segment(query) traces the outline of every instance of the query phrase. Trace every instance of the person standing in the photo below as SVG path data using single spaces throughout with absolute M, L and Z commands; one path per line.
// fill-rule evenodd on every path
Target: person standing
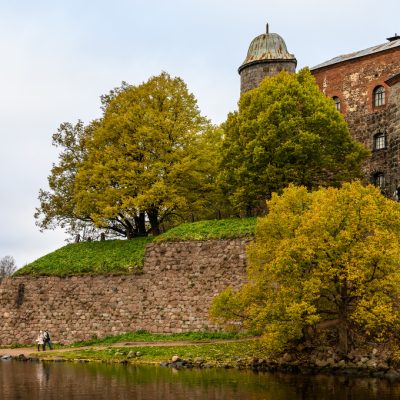
M 40 330 L 39 334 L 38 335 L 36 340 L 37 344 L 37 350 L 39 353 L 41 346 L 42 348 L 42 350 L 45 351 L 44 336 L 42 331 Z
M 45 351 L 46 345 L 48 345 L 49 349 L 52 350 L 52 345 L 50 336 L 47 330 L 43 332 L 43 339 L 44 341 L 43 348 Z
M 45 350 L 47 344 L 51 351 L 52 349 L 52 345 L 50 336 L 47 330 L 46 331 L 45 330 L 43 334 L 44 342 L 44 348 Z

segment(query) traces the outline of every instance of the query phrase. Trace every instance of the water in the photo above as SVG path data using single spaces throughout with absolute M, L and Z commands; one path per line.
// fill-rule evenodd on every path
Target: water
M 248 371 L 222 370 L 174 370 L 158 367 L 142 367 L 100 364 L 50 363 L 37 363 L 9 361 L 0 361 L 0 400 L 61 400 L 65 399 L 72 400 L 94 399 L 121 400 L 127 399 L 144 400 L 188 400 L 221 400 L 225 399 L 262 400 L 370 400 L 374 399 L 385 400 L 400 399 L 400 383 L 377 379 L 351 378 L 332 376 L 307 376 L 287 374 L 258 374 Z

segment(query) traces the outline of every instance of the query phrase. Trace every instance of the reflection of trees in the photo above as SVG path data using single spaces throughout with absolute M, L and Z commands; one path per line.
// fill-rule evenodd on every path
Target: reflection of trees
M 6 362 L 0 362 L 0 399 L 58 400 L 65 399 L 72 400 L 91 399 L 102 400 L 146 399 L 179 400 L 184 399 L 231 400 L 315 400 L 394 399 L 400 398 L 400 383 L 376 379 L 342 377 L 321 375 L 309 376 L 278 373 L 272 374 L 254 373 L 250 371 L 220 370 L 216 369 L 206 370 L 180 370 L 176 373 L 167 368 L 97 364 Z

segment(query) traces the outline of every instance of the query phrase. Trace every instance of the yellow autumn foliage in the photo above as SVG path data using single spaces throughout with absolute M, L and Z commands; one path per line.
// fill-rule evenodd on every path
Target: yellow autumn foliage
M 338 348 L 346 353 L 356 340 L 368 339 L 381 341 L 390 339 L 400 327 L 399 295 L 400 285 L 400 204 L 384 197 L 377 188 L 354 182 L 345 184 L 340 188 L 323 188 L 310 193 L 303 187 L 289 186 L 280 196 L 275 193 L 267 203 L 268 215 L 258 220 L 255 242 L 248 247 L 248 283 L 237 292 L 229 289 L 216 298 L 211 310 L 212 317 L 223 324 L 236 318 L 246 328 L 262 334 L 270 351 L 280 351 L 293 341 L 303 339 L 307 328 L 315 329 L 327 323 L 335 327 Z

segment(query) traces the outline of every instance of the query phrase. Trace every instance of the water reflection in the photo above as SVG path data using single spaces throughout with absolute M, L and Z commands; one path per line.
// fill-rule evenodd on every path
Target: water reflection
M 11 361 L 0 361 L 0 400 L 28 399 L 33 400 L 51 400 L 116 399 L 159 400 L 199 399 L 220 400 L 224 399 L 269 400 L 359 400 L 368 400 L 372 399 L 389 400 L 400 398 L 400 384 L 384 380 L 374 379 L 360 379 L 330 376 L 309 376 L 282 374 L 255 374 L 249 371 L 241 372 L 230 370 L 183 370 L 177 371 L 156 367 L 142 367 L 96 364 L 50 363 L 27 363 Z

